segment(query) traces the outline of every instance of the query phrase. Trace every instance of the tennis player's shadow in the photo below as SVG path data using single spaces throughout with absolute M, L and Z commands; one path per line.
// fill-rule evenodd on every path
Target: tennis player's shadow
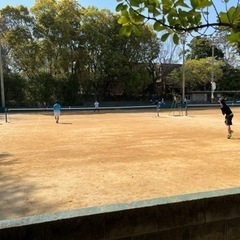
M 58 124 L 70 124 L 71 125 L 73 123 L 61 122 Z
M 10 157 L 12 155 L 6 152 L 2 152 L 1 154 L 0 152 L 0 159 L 3 158 Z

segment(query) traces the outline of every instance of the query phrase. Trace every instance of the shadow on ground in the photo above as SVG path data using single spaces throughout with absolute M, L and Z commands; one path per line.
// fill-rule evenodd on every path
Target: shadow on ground
M 5 152 L 2 153 L 0 153 L 0 197 L 0 220 L 15 218 L 19 216 L 28 216 L 32 214 L 31 204 L 34 204 L 36 200 L 32 198 L 35 191 L 38 190 L 39 192 L 39 186 L 37 186 L 33 183 L 29 183 L 26 178 L 24 174 L 20 175 L 14 175 L 10 172 L 14 165 L 15 167 L 21 164 L 19 160 L 10 154 Z M 42 212 L 47 212 L 51 209 L 51 205 L 45 204 L 45 206 L 41 205 Z M 27 201 L 30 204 L 26 204 Z

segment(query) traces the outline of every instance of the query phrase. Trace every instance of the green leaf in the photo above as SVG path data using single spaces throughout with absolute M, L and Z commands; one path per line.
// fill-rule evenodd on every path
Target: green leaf
M 139 7 L 139 3 L 140 4 L 138 0 L 130 0 L 130 5 L 134 7 Z
M 132 26 L 131 25 L 127 25 L 129 26 L 126 26 L 126 29 L 125 36 L 129 37 L 131 34 L 132 30 Z
M 161 37 L 161 41 L 164 42 L 165 42 L 170 35 L 170 33 L 165 33 L 167 34 L 163 34 Z
M 193 8 L 196 9 L 200 9 L 212 6 L 213 5 L 211 0 L 192 0 L 190 1 Z
M 191 1 L 191 5 L 193 8 L 197 8 L 198 6 L 199 1 L 197 0 L 191 0 L 190 3 Z
M 223 23 L 230 23 L 228 14 L 224 12 L 220 12 L 219 17 L 220 15 L 220 21 Z
M 191 8 L 183 1 L 185 0 L 178 0 L 175 4 L 175 6 L 181 6 L 187 8 Z
M 127 28 L 124 26 L 122 26 L 119 31 L 119 34 L 122 36 L 126 36 Z
M 209 7 L 213 5 L 211 0 L 199 0 L 198 8 L 202 8 L 200 9 L 204 8 Z
M 122 10 L 124 6 L 124 5 L 125 4 L 122 3 L 118 4 L 116 8 L 115 8 L 117 12 L 122 11 Z
M 142 32 L 139 28 L 138 26 L 134 25 L 132 27 L 132 31 L 137 35 L 135 36 L 139 36 L 143 33 Z
M 158 22 L 155 22 L 153 26 L 154 30 L 159 32 L 165 30 L 166 28 L 166 27 L 162 25 Z
M 240 32 L 235 32 L 237 33 L 232 32 L 229 36 L 228 39 L 230 42 L 240 42 Z
M 179 43 L 179 36 L 175 33 L 173 36 L 173 40 L 174 44 L 178 45 Z
M 122 16 L 118 19 L 118 23 L 122 25 L 126 25 L 129 24 L 130 20 L 131 19 L 127 16 Z
M 238 8 L 232 7 L 228 10 L 227 14 L 229 18 L 230 23 L 231 22 L 235 22 L 240 20 L 240 9 Z
M 129 9 L 129 13 L 131 17 L 132 20 L 136 23 L 140 23 L 145 20 L 144 16 L 141 15 L 137 13 L 132 9 Z
M 171 2 L 173 1 L 167 0 L 162 0 L 162 10 L 164 15 L 168 14 L 169 10 L 170 12 L 172 8 L 173 7 Z

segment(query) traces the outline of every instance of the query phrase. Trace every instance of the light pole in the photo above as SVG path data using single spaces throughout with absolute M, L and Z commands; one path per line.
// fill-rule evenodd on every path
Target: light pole
M 183 47 L 183 57 L 182 72 L 182 103 L 184 104 L 186 100 L 185 95 L 185 51 L 186 37 L 186 33 L 184 33 L 181 35 L 181 39 L 180 37 Z
M 215 91 L 214 86 L 215 85 L 214 78 L 214 43 L 212 40 L 212 62 L 211 77 L 211 103 L 213 103 L 214 99 L 214 89 Z
M 5 111 L 5 95 L 4 86 L 3 71 L 3 66 L 2 55 L 2 51 L 1 36 L 0 37 L 0 74 L 1 90 L 1 97 L 2 107 Z M 0 23 L 2 26 L 3 22 L 2 22 L 3 20 L 1 14 L 0 15 Z
M 5 101 L 4 86 L 3 71 L 2 56 L 2 51 L 1 38 L 0 40 L 0 77 L 1 81 L 0 79 L 1 83 L 1 96 L 2 108 L 5 109 Z
M 214 69 L 215 55 L 214 57 L 215 53 L 214 55 L 215 46 L 221 39 L 215 37 L 214 39 L 214 36 L 212 36 L 211 44 L 212 50 L 212 62 L 211 66 L 212 64 L 211 68 L 212 66 L 211 73 L 211 103 L 215 102 L 214 101 L 214 92 L 216 89 L 216 82 L 214 80 Z

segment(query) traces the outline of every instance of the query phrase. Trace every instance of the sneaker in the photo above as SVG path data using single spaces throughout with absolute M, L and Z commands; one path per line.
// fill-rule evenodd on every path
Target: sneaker
M 228 138 L 231 138 L 234 131 L 232 129 L 228 135 L 231 136 Z
M 229 139 L 231 138 L 234 131 L 232 129 L 227 136 L 228 140 Z

